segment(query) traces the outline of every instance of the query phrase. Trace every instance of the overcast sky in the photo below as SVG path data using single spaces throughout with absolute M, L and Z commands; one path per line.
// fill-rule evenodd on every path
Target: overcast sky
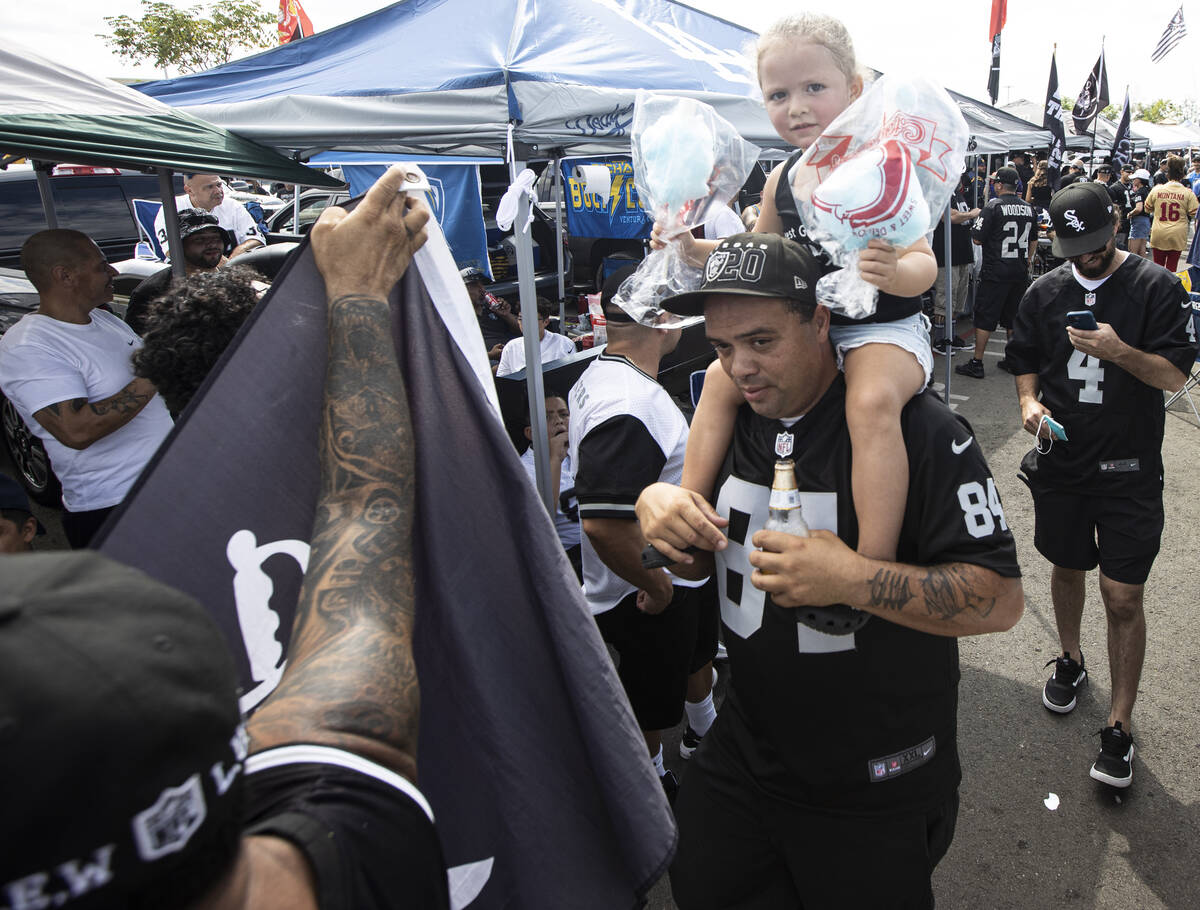
M 1127 82 L 1134 102 L 1148 102 L 1161 97 L 1200 99 L 1197 71 L 1200 53 L 1200 3 L 1183 10 L 1193 30 L 1160 64 L 1150 62 L 1150 53 L 1179 4 L 1178 0 L 1090 0 L 1085 4 L 1031 0 L 1008 0 L 1007 24 L 1003 33 L 1000 104 L 1024 98 L 1041 102 L 1044 98 L 1052 48 L 1058 44 L 1058 70 L 1063 94 L 1076 96 L 1104 41 L 1112 100 L 1119 107 Z M 854 39 L 860 62 L 883 71 L 924 71 L 949 87 L 979 99 L 985 99 L 990 54 L 987 32 L 992 0 L 856 0 L 837 2 L 814 1 L 804 7 L 842 16 Z M 10 0 L 0 5 L 0 42 L 11 40 L 26 44 L 57 60 L 101 76 L 158 78 L 162 75 L 146 64 L 135 66 L 110 54 L 98 33 L 107 31 L 104 15 L 141 14 L 137 0 L 52 0 L 44 4 Z M 759 31 L 782 13 L 798 7 L 794 0 L 692 0 L 691 5 Z M 377 0 L 301 0 L 318 32 L 388 5 Z M 477 0 L 482 14 L 494 7 L 489 0 Z M 265 10 L 278 8 L 267 0 L 259 0 Z M 185 0 L 174 0 L 179 7 L 195 5 Z

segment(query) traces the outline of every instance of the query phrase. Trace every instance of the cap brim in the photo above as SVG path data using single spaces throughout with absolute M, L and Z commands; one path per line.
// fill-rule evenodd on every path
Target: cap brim
M 1066 259 L 1098 251 L 1104 247 L 1113 236 L 1112 228 L 1109 226 L 1098 230 L 1064 239 L 1059 237 L 1056 233 L 1052 241 L 1052 252 L 1056 257 Z
M 715 296 L 760 298 L 758 299 L 790 299 L 781 297 L 778 293 L 755 291 L 748 289 L 711 289 L 696 291 L 665 298 L 659 303 L 663 310 L 681 316 L 694 316 L 703 315 L 706 299 Z

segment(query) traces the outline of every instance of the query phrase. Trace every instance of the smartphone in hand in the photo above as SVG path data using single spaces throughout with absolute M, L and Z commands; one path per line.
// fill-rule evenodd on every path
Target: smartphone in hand
M 1068 312 L 1065 317 L 1068 326 L 1081 330 L 1085 330 L 1094 331 L 1098 330 L 1098 324 L 1093 312 L 1089 310 L 1082 310 Z

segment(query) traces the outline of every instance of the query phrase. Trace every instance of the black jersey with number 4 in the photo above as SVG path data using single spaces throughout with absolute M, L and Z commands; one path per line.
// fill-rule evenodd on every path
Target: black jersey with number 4
M 1076 279 L 1068 262 L 1034 282 L 1021 302 L 1005 355 L 1015 374 L 1037 373 L 1042 402 L 1065 428 L 1068 441 L 1056 441 L 1049 453 L 1026 461 L 1032 483 L 1047 482 L 1056 487 L 1109 495 L 1154 495 L 1161 487 L 1164 420 L 1163 394 L 1112 363 L 1083 354 L 1070 344 L 1065 317 L 1068 312 L 1091 309 L 1099 323 L 1109 323 L 1122 342 L 1149 353 L 1161 355 L 1186 374 L 1195 358 L 1196 345 L 1189 332 L 1191 313 L 1188 297 L 1179 280 L 1164 269 L 1134 254 L 1129 256 L 1092 295 Z
M 738 413 L 732 445 L 718 480 L 715 508 L 729 520 L 727 548 L 716 555 L 724 635 L 731 659 L 732 685 L 723 709 L 722 736 L 714 738 L 709 756 L 748 776 L 773 796 L 809 807 L 848 812 L 889 813 L 930 805 L 952 792 L 960 778 L 956 747 L 957 639 L 914 631 L 876 616 L 851 635 L 829 636 L 797 621 L 798 610 L 781 607 L 750 582 L 752 537 L 765 523 L 777 449 L 791 452 L 804 515 L 810 527 L 834 531 L 852 548 L 858 535 L 851 489 L 851 447 L 844 414 L 846 385 L 840 375 L 815 407 L 790 429 L 743 406 Z M 1019 575 L 1014 545 L 990 470 L 968 424 L 929 392 L 917 396 L 903 409 L 901 421 L 911 470 L 905 514 L 898 549 L 898 562 L 929 566 L 959 562 L 977 564 L 1011 578 Z
M 1013 194 L 1004 194 L 988 201 L 972 226 L 972 238 L 982 246 L 981 279 L 1004 282 L 1025 280 L 1028 272 L 1028 253 L 1031 239 L 1036 243 L 1037 217 L 1031 205 Z

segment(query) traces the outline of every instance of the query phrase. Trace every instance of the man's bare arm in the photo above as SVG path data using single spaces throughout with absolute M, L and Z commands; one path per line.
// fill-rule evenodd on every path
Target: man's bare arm
M 127 424 L 146 406 L 156 393 L 155 387 L 147 380 L 139 377 L 110 397 L 96 401 L 80 398 L 58 402 L 47 406 L 34 413 L 33 417 L 62 444 L 73 449 L 82 450 Z
M 232 259 L 244 253 L 264 245 L 263 240 L 257 236 L 251 236 L 233 249 L 227 258 Z
M 1108 323 L 1100 323 L 1098 330 L 1090 331 L 1068 327 L 1067 332 L 1074 347 L 1084 353 L 1115 364 L 1145 384 L 1158 389 L 1171 392 L 1178 391 L 1187 380 L 1187 376 L 1163 356 L 1138 349 L 1123 342 Z
M 646 570 L 642 568 L 640 558 L 645 543 L 637 523 L 626 519 L 600 518 L 583 518 L 581 524 L 583 530 L 602 562 L 612 571 L 626 581 L 651 595 L 652 602 L 648 611 L 654 613 L 659 612 L 667 606 L 672 596 L 672 583 L 668 575 L 661 569 Z
M 249 723 L 254 751 L 296 742 L 325 744 L 355 752 L 415 780 L 419 695 L 412 649 L 414 614 L 411 536 L 413 501 L 412 435 L 404 384 L 394 355 L 387 295 L 424 239 L 428 210 L 397 193 L 405 174 L 394 167 L 379 181 L 351 216 L 340 209 L 327 210 L 314 228 L 312 242 L 329 298 L 329 359 L 319 441 L 322 478 L 308 568 L 298 603 L 287 668 L 279 686 Z
M 811 537 L 801 538 L 774 531 L 759 531 L 752 537 L 753 546 L 764 548 L 748 555 L 755 570 L 750 579 L 755 586 L 771 594 L 774 601 L 781 606 L 846 604 L 919 631 L 946 636 L 961 636 L 1008 630 L 1016 623 L 1024 609 L 1021 579 L 1004 577 L 984 567 L 968 563 L 920 566 L 870 559 L 855 552 L 836 536 L 827 530 L 814 530 Z

